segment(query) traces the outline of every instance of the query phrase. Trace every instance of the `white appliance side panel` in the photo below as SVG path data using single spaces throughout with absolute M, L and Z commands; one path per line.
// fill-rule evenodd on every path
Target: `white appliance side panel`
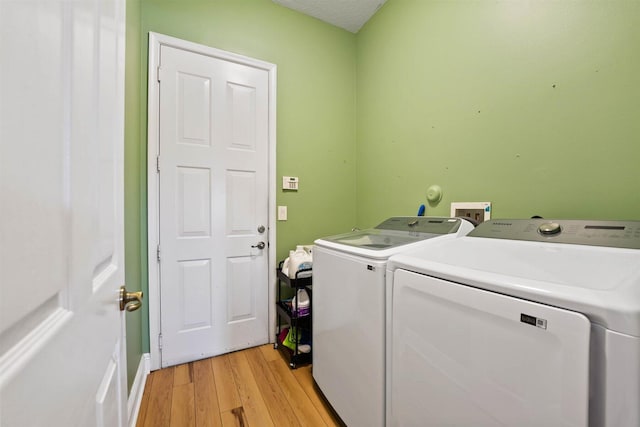
M 387 344 L 391 346 L 390 375 L 390 417 L 392 426 L 531 426 L 588 426 L 588 392 L 590 324 L 586 317 L 578 313 L 526 301 L 398 269 L 394 274 L 391 336 Z M 546 320 L 546 329 L 522 322 L 521 314 Z
M 330 404 L 348 426 L 382 426 L 384 422 L 384 297 L 385 263 L 322 248 L 315 246 L 313 254 L 313 377 Z
M 606 372 L 602 387 L 591 391 L 599 399 L 604 399 L 604 413 L 595 414 L 593 418 L 597 420 L 603 420 L 602 424 L 597 424 L 592 421 L 591 426 L 640 426 L 640 363 L 640 338 L 622 334 L 612 331 L 605 331 L 605 354 L 603 358 L 604 369 L 599 372 Z

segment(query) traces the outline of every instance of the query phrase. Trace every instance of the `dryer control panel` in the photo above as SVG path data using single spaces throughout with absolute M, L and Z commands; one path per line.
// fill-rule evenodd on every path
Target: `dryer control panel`
M 640 221 L 608 221 L 541 219 L 496 219 L 483 222 L 467 235 L 470 237 L 498 238 L 503 239 L 574 244 L 635 249 L 640 249 Z

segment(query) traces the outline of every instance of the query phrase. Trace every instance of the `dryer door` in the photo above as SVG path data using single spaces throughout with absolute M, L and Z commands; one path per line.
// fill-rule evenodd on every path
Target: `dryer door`
M 390 372 L 388 416 L 392 426 L 556 426 L 588 426 L 588 386 L 590 323 L 582 314 L 526 301 L 398 269 L 394 274 L 391 325 L 392 334 L 388 341 L 390 358 L 388 365 Z

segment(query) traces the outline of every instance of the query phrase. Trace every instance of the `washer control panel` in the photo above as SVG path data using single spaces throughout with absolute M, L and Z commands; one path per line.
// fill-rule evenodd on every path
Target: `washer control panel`
M 469 237 L 499 238 L 504 239 L 561 243 L 636 249 L 640 249 L 640 221 L 610 221 L 527 219 L 496 219 L 483 222 L 468 234 Z
M 415 217 L 392 217 L 384 221 L 374 228 L 381 230 L 391 230 L 418 233 L 445 234 L 454 233 L 459 229 L 462 220 L 458 218 L 417 216 Z

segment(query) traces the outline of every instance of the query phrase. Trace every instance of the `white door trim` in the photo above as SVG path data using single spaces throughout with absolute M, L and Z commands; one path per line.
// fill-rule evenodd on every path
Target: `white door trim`
M 269 276 L 269 340 L 273 343 L 275 331 L 276 241 L 275 223 L 276 169 L 276 65 L 233 53 L 168 36 L 150 32 L 149 38 L 148 100 L 147 173 L 148 209 L 147 207 L 148 233 L 148 292 L 151 371 L 161 368 L 159 347 L 160 319 L 159 265 L 157 255 L 159 240 L 159 224 L 158 211 L 159 205 L 158 188 L 159 182 L 156 165 L 159 149 L 159 117 L 158 68 L 160 64 L 160 46 L 168 46 L 268 71 L 269 87 L 269 116 L 268 120 L 269 130 L 268 142 L 269 164 L 268 168 L 269 186 L 268 254 Z

